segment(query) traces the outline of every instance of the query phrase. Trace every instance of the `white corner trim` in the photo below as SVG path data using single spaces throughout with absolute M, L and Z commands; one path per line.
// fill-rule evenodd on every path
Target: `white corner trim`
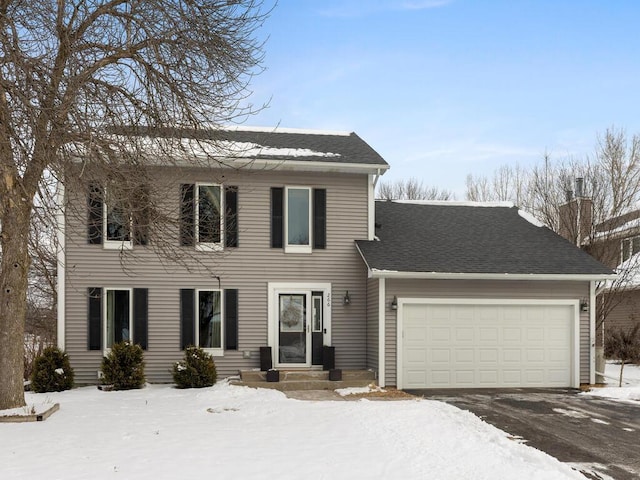
M 384 278 L 381 278 L 377 281 L 379 282 L 378 295 L 378 360 L 378 384 L 381 388 L 386 386 L 386 367 L 385 369 L 386 355 L 385 349 L 386 341 L 385 328 L 386 320 L 386 282 Z
M 596 282 L 591 280 L 590 285 L 589 308 L 589 356 L 590 360 L 589 364 L 590 368 L 589 377 L 589 383 L 593 385 L 596 380 L 596 321 Z
M 65 314 L 66 294 L 66 282 L 65 235 L 65 191 L 63 183 L 59 182 L 57 186 L 56 199 L 57 249 L 56 255 L 57 259 L 56 292 L 57 290 L 57 345 L 61 350 L 65 350 L 66 338 L 65 334 L 66 330 L 65 325 L 66 318 Z

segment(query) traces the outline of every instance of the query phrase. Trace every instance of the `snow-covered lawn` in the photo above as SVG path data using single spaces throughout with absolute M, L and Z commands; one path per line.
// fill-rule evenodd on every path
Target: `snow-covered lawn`
M 581 475 L 550 456 L 509 438 L 505 433 L 485 423 L 472 414 L 444 403 L 426 400 L 392 401 L 301 401 L 288 399 L 281 392 L 220 384 L 211 388 L 196 390 L 178 390 L 169 386 L 151 385 L 141 390 L 122 392 L 102 392 L 92 386 L 51 394 L 26 394 L 29 403 L 59 402 L 61 409 L 43 423 L 0 424 L 0 479 L 167 479 L 186 478 L 285 479 L 490 479 L 585 479 Z
M 632 402 L 640 402 L 640 365 L 632 365 L 628 364 L 624 366 L 622 387 L 618 387 L 620 371 L 621 365 L 615 362 L 608 361 L 604 372 L 607 386 L 602 388 L 594 388 L 583 394 L 597 396 Z

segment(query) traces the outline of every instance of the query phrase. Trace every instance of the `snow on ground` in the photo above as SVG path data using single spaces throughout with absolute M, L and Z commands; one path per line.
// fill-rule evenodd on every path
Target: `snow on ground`
M 378 386 L 373 385 L 369 385 L 365 387 L 349 387 L 340 389 L 336 389 L 335 392 L 342 396 L 362 394 L 377 392 L 386 392 L 386 390 Z
M 206 477 L 250 479 L 275 478 L 279 480 L 306 478 L 313 479 L 399 478 L 406 479 L 436 478 L 441 479 L 584 479 L 581 475 L 548 455 L 512 440 L 503 432 L 487 424 L 472 414 L 444 403 L 426 400 L 404 401 L 301 401 L 289 399 L 278 391 L 232 386 L 222 383 L 211 388 L 196 390 L 180 390 L 164 385 L 152 385 L 140 390 L 121 392 L 103 392 L 91 386 L 58 393 L 39 394 L 27 393 L 28 403 L 59 402 L 61 409 L 43 423 L 0 424 L 0 478 L 13 479 L 51 478 L 74 479 L 142 479 Z
M 634 402 L 640 402 L 640 365 L 630 365 L 628 364 L 624 366 L 622 387 L 618 387 L 619 383 L 619 378 L 621 365 L 615 362 L 608 361 L 604 372 L 607 386 L 602 388 L 594 388 L 582 394 L 609 398 L 618 400 Z

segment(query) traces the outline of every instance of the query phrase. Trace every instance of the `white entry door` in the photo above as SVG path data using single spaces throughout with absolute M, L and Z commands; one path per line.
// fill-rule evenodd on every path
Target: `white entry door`
M 471 301 L 454 303 L 449 299 L 448 303 L 406 303 L 402 305 L 399 365 L 399 386 L 406 389 L 421 388 L 567 387 L 576 385 L 578 363 L 577 358 L 577 306 L 570 304 L 484 304 Z

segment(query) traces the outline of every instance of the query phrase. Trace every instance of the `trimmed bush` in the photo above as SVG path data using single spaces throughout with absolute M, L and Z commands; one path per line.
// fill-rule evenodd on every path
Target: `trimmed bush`
M 192 346 L 186 349 L 184 359 L 174 364 L 173 371 L 173 378 L 178 388 L 199 388 L 208 387 L 214 385 L 217 379 L 217 373 L 215 364 L 213 358 L 201 348 Z
M 55 392 L 72 389 L 74 380 L 74 372 L 70 365 L 69 359 L 68 355 L 57 347 L 53 346 L 44 349 L 42 353 L 35 359 L 31 376 L 31 390 L 38 393 L 51 392 Z
M 107 356 L 103 358 L 101 367 L 102 375 L 102 383 L 106 385 L 113 385 L 113 390 L 125 390 L 142 388 L 145 382 L 144 368 L 145 366 L 143 349 L 138 345 L 134 345 L 128 342 L 113 343 L 111 350 Z

